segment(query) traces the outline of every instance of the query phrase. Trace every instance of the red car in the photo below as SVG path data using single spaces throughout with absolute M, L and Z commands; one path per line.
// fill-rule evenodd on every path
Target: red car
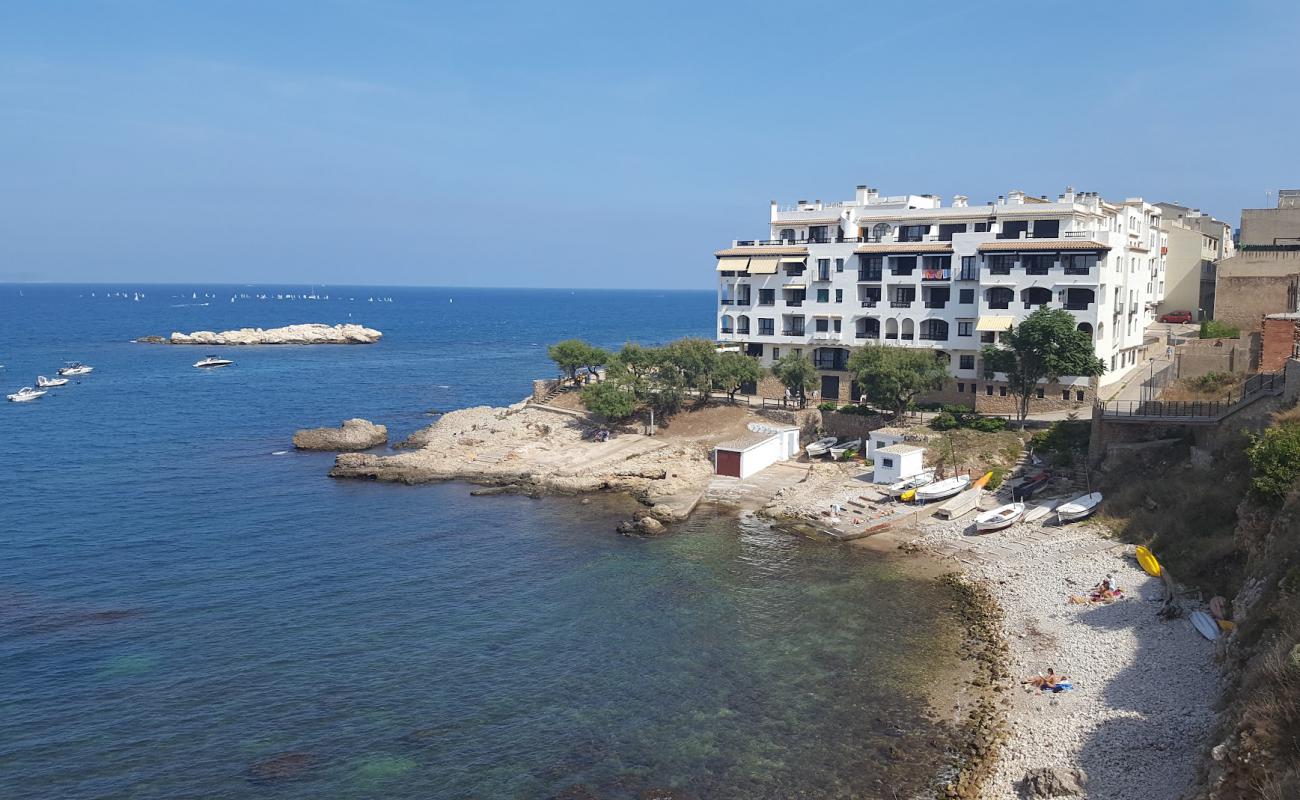
M 1159 322 L 1164 323 L 1170 323 L 1185 324 L 1193 322 L 1193 314 L 1189 311 L 1183 310 L 1181 311 L 1175 311 L 1164 314 L 1159 317 Z

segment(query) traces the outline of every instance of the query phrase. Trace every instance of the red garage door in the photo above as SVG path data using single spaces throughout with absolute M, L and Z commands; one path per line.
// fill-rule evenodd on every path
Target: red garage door
M 715 468 L 716 474 L 740 478 L 741 474 L 741 453 L 736 451 L 722 450 L 716 450 L 716 464 Z

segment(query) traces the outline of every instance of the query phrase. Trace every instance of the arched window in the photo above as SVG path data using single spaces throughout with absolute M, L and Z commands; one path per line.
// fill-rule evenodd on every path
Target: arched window
M 901 334 L 900 338 L 904 340 L 914 340 L 914 322 L 910 319 L 904 318 L 901 323 Z
M 865 339 L 880 339 L 880 327 L 879 320 L 874 318 L 859 318 L 856 323 L 856 338 Z
M 726 334 L 732 333 L 734 331 L 733 322 L 733 318 L 729 315 L 723 315 L 721 319 L 721 333 Z
M 989 308 L 994 309 L 1008 309 L 1012 300 L 1014 299 L 1014 291 L 1006 287 L 993 287 L 986 291 L 986 298 Z
M 794 229 L 787 228 L 780 231 L 779 238 L 786 241 L 793 241 L 795 238 L 795 233 Z
M 898 321 L 894 319 L 887 319 L 885 325 L 885 339 L 898 339 L 899 334 L 898 325 Z
M 740 315 L 736 321 L 736 333 L 741 334 L 749 334 L 750 330 L 750 321 L 749 317 L 745 315 Z
M 1026 289 L 1021 292 L 1021 296 L 1025 309 L 1040 307 L 1051 302 L 1053 298 L 1052 290 L 1042 287 L 1032 287 Z
M 949 327 L 946 321 L 938 319 L 928 319 L 921 322 L 920 339 L 932 341 L 945 341 L 948 339 Z
M 876 240 L 881 240 L 891 232 L 892 228 L 889 223 L 881 222 L 872 227 L 872 237 Z
M 1093 329 L 1091 324 L 1086 322 L 1082 322 L 1078 324 L 1077 329 L 1086 333 L 1091 337 L 1093 334 Z

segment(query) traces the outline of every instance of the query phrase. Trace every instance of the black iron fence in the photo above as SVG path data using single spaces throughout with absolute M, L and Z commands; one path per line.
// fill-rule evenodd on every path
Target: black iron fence
M 1150 400 L 1128 401 L 1111 401 L 1099 404 L 1100 414 L 1106 419 L 1182 420 L 1217 421 L 1260 397 L 1275 394 L 1281 391 L 1284 385 L 1285 373 L 1281 371 L 1272 373 L 1261 373 L 1250 377 L 1237 389 L 1221 400 L 1205 401 L 1170 401 Z

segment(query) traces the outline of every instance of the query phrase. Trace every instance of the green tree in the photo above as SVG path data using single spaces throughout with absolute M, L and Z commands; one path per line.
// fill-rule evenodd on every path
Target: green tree
M 588 385 L 582 390 L 582 401 L 589 411 L 599 414 L 611 421 L 618 421 L 626 419 L 634 414 L 639 407 L 639 402 L 631 390 L 614 382 L 601 382 Z
M 772 373 L 792 394 L 797 395 L 801 403 L 806 402 L 806 393 L 817 386 L 817 378 L 816 369 L 812 361 L 805 356 L 789 353 L 781 357 L 771 368 Z
M 1063 376 L 1094 377 L 1104 372 L 1104 363 L 1096 357 L 1090 333 L 1078 330 L 1073 316 L 1065 310 L 1041 308 L 1028 316 L 1020 325 L 1008 329 L 998 345 L 986 346 L 982 352 L 986 376 L 999 371 L 1008 375 L 1009 390 L 1017 397 L 1017 416 L 1022 421 L 1027 417 L 1030 400 L 1040 380 L 1054 381 Z
M 587 343 L 579 339 L 568 339 L 549 346 L 548 355 L 561 371 L 567 375 L 570 381 L 577 383 L 577 370 L 587 365 L 593 348 Z
M 719 355 L 717 366 L 714 373 L 714 386 L 727 394 L 728 398 L 734 401 L 735 395 L 745 383 L 756 383 L 761 379 L 763 371 L 756 359 L 738 352 L 725 352 Z
M 696 390 L 707 400 L 714 387 L 714 376 L 718 363 L 718 355 L 716 346 L 712 341 L 698 338 L 682 338 L 669 343 L 663 350 L 664 363 L 677 370 L 681 384 L 684 388 Z
M 1255 494 L 1271 502 L 1280 502 L 1295 485 L 1300 473 L 1300 425 L 1292 424 L 1268 429 L 1261 435 L 1253 437 L 1247 452 L 1252 466 L 1251 487 Z
M 858 348 L 850 356 L 847 367 L 853 373 L 865 399 L 875 406 L 889 410 L 896 416 L 901 415 L 916 397 L 923 393 L 942 389 L 948 377 L 947 364 L 931 351 L 878 344 Z
M 603 348 L 595 346 L 588 346 L 584 356 L 584 365 L 594 377 L 598 375 L 597 370 L 601 367 L 606 367 L 612 359 L 612 354 L 607 350 Z

